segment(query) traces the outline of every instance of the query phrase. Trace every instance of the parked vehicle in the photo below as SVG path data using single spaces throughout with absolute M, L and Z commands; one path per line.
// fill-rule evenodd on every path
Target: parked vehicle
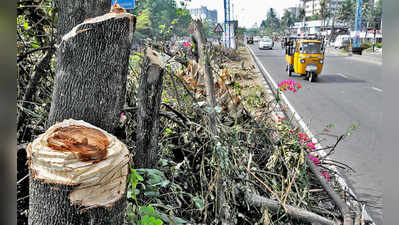
M 254 39 L 253 36 L 249 36 L 245 39 L 247 40 L 247 44 L 253 44 L 254 43 Z
M 348 47 L 350 43 L 350 38 L 352 38 L 348 35 L 338 35 L 335 40 L 333 44 L 334 49 L 335 48 L 340 48 L 338 49 Z
M 285 45 L 285 50 L 286 70 L 289 76 L 291 76 L 293 72 L 303 76 L 311 82 L 313 82 L 318 76 L 321 73 L 324 62 L 324 50 L 325 50 L 323 41 L 306 39 L 286 39 Z
M 274 44 L 272 40 L 273 39 L 267 38 L 269 37 L 266 37 L 262 38 L 259 42 L 259 49 L 272 49 Z

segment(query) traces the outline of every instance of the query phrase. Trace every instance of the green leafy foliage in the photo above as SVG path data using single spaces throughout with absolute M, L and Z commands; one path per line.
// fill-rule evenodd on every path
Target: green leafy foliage
M 137 173 L 135 169 L 131 168 L 130 174 L 128 176 L 128 182 L 129 182 L 131 186 L 130 194 L 131 195 L 127 196 L 137 201 L 136 195 L 139 194 L 139 190 L 135 188 L 137 187 L 137 185 L 139 182 L 144 180 L 142 176 L 139 175 L 139 173 Z
M 150 19 L 150 15 L 151 13 L 149 9 L 145 9 L 137 16 L 137 20 L 136 27 L 137 31 L 142 32 L 148 32 L 150 31 L 152 27 L 152 23 Z
M 261 29 L 262 27 L 265 31 L 265 34 L 271 36 L 273 33 L 278 31 L 280 27 L 280 21 L 277 17 L 275 10 L 272 8 L 270 8 L 266 16 L 266 20 L 263 20 L 261 24 Z
M 159 214 L 155 212 L 155 209 L 151 206 L 143 206 L 139 207 L 139 214 L 141 218 L 138 222 L 137 225 L 161 225 L 164 223 L 158 218 L 159 216 Z
M 132 14 L 138 15 L 137 24 L 138 28 L 137 29 L 138 35 L 144 38 L 155 38 L 159 39 L 164 40 L 168 39 L 174 35 L 183 36 L 187 36 L 188 34 L 187 28 L 191 20 L 191 16 L 189 12 L 185 7 L 185 3 L 181 4 L 181 8 L 177 5 L 175 0 L 145 0 L 137 2 L 136 8 L 132 10 Z

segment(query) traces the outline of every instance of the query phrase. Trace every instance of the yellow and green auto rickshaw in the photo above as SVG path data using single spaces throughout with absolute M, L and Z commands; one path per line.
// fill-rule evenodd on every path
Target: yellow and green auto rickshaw
M 303 38 L 301 39 L 295 37 L 293 38 L 286 38 L 284 41 L 285 50 L 286 70 L 289 76 L 291 76 L 293 72 L 303 76 L 311 82 L 315 80 L 321 72 L 324 62 L 324 45 L 323 41 Z

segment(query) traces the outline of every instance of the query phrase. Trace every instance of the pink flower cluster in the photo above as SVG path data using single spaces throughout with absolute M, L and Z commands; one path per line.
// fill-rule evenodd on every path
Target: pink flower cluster
M 306 135 L 308 134 L 303 133 L 299 133 L 298 135 L 299 139 L 302 144 L 305 142 L 308 142 L 312 140 Z
M 285 80 L 281 82 L 278 86 L 282 91 L 286 91 L 287 89 L 295 93 L 298 91 L 296 90 L 301 88 L 301 84 L 298 82 L 291 80 Z
M 315 144 L 316 146 L 316 144 L 312 142 L 308 142 L 305 144 L 310 150 L 311 151 L 312 151 L 316 149 Z
M 299 133 L 298 136 L 300 143 L 308 148 L 310 152 L 314 151 L 316 148 L 316 143 L 312 142 L 310 138 L 305 134 L 303 133 Z M 310 154 L 309 153 L 309 158 L 317 167 L 319 166 L 321 162 L 319 158 Z M 331 180 L 331 175 L 325 170 L 321 170 L 320 172 L 327 180 L 329 183 Z
M 189 41 L 185 41 L 183 44 L 183 46 L 187 48 L 191 47 L 191 42 Z
M 309 155 L 309 159 L 315 163 L 316 165 L 320 164 L 320 159 L 311 155 Z
M 319 172 L 327 179 L 328 182 L 332 181 L 331 180 L 331 176 L 328 172 L 328 171 L 323 170 Z

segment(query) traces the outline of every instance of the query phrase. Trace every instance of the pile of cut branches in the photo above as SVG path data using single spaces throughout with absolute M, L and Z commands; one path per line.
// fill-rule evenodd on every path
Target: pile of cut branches
M 312 143 L 304 134 L 283 120 L 273 122 L 272 115 L 275 105 L 268 97 L 261 86 L 250 81 L 259 78 L 254 66 L 247 61 L 247 67 L 243 62 L 244 58 L 238 58 L 228 50 L 213 46 L 209 57 L 214 78 L 214 87 L 217 105 L 212 108 L 207 101 L 203 68 L 195 59 L 196 49 L 192 49 L 192 57 L 185 55 L 187 51 L 164 56 L 166 71 L 164 78 L 162 96 L 160 146 L 159 160 L 155 168 L 147 169 L 136 169 L 129 190 L 130 202 L 127 223 L 133 224 L 145 215 L 158 218 L 167 223 L 214 224 L 309 224 L 313 222 L 321 224 L 330 224 L 342 220 L 340 210 L 320 182 L 320 177 L 313 173 L 307 161 L 316 162 L 318 169 L 322 168 L 321 178 L 337 189 L 333 173 L 323 166 L 325 161 L 309 154 L 314 151 Z M 134 153 L 135 122 L 135 108 L 141 57 L 143 53 L 138 52 L 132 58 L 128 84 L 128 106 L 122 123 L 126 133 L 126 142 Z M 178 63 L 175 59 L 177 55 L 191 58 L 186 65 Z M 208 117 L 215 114 L 216 134 L 212 130 Z M 241 47 L 240 51 L 247 51 Z

